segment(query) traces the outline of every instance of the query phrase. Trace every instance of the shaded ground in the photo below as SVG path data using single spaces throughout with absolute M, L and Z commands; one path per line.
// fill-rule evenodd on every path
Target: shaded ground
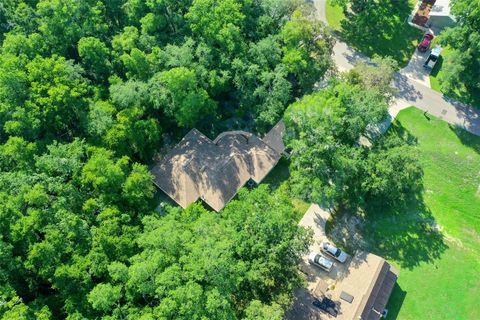
M 337 218 L 333 224 L 327 228 L 327 233 L 350 247 L 362 246 L 374 253 L 383 256 L 400 268 L 400 277 L 387 307 L 390 311 L 387 319 L 480 319 L 480 310 L 477 306 L 477 298 L 480 294 L 480 206 L 480 138 L 431 116 L 425 117 L 422 111 L 415 108 L 409 108 L 400 112 L 388 133 L 397 135 L 416 143 L 424 169 L 424 192 L 412 198 L 407 207 L 390 210 L 383 208 L 368 211 L 363 218 L 356 218 L 346 215 Z M 344 220 L 355 219 L 353 223 L 345 224 Z M 345 229 L 345 225 L 351 226 L 351 230 Z
M 269 184 L 274 193 L 280 187 L 288 189 L 289 185 L 288 186 L 290 176 L 289 165 L 290 164 L 289 160 L 284 157 L 283 156 L 274 168 L 264 179 L 261 183 Z M 299 198 L 292 196 L 292 203 L 294 207 L 298 222 L 301 219 L 309 207 L 311 203 L 308 203 Z
M 470 105 L 476 108 L 480 109 L 480 89 L 476 90 L 471 90 L 469 91 L 465 88 L 458 89 L 453 92 L 443 92 L 440 84 L 440 80 L 443 74 L 443 68 L 444 60 L 449 54 L 449 48 L 444 48 L 434 68 L 430 74 L 430 82 L 431 88 L 448 96 L 454 99 Z
M 349 12 L 346 18 L 340 8 L 332 6 L 328 0 L 326 11 L 327 20 L 332 27 L 337 30 L 341 38 L 350 45 L 361 52 L 371 57 L 375 55 L 384 56 L 390 56 L 399 62 L 400 68 L 407 64 L 418 43 L 422 36 L 422 32 L 408 24 L 406 20 L 413 9 L 413 4 L 406 0 L 386 0 L 380 2 L 371 4 L 361 12 L 356 14 Z

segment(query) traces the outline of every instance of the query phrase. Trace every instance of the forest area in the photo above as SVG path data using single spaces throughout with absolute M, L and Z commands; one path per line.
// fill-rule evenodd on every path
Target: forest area
M 324 26 L 314 20 L 309 9 L 301 1 L 209 0 L 5 0 L 0 5 L 0 318 L 10 319 L 280 319 L 294 287 L 300 284 L 296 263 L 309 241 L 304 230 L 297 227 L 286 195 L 271 195 L 265 187 L 243 193 L 218 216 L 198 204 L 186 210 L 167 208 L 161 213 L 155 211 L 155 189 L 148 168 L 153 156 L 166 143 L 175 142 L 194 126 L 209 135 L 239 127 L 262 133 L 281 118 L 288 103 L 312 90 L 314 83 L 330 69 L 333 40 Z M 256 215 L 259 205 L 264 215 Z
M 334 40 L 326 26 L 314 19 L 314 9 L 299 0 L 2 0 L 0 6 L 0 319 L 191 319 L 282 319 L 294 291 L 303 282 L 296 265 L 312 240 L 307 231 L 297 225 L 289 193 L 293 192 L 306 200 L 352 209 L 385 198 L 392 203 L 419 187 L 417 182 L 422 173 L 411 147 L 389 139 L 371 149 L 357 144 L 370 122 L 384 119 L 392 93 L 389 84 L 395 68 L 390 60 L 377 60 L 378 66 L 360 65 L 348 74 L 336 75 L 331 56 Z M 169 206 L 156 211 L 155 189 L 148 167 L 162 147 L 173 144 L 194 127 L 211 137 L 225 130 L 240 129 L 262 134 L 285 115 L 290 134 L 292 184 L 272 191 L 264 184 L 250 191 L 245 189 L 218 214 L 197 203 L 185 209 Z M 314 93 L 314 84 L 329 75 L 328 89 Z M 405 175 L 392 174 L 403 167 Z

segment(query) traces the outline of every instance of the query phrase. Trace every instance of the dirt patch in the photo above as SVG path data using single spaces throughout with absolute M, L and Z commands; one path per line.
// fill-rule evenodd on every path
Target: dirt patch
M 347 213 L 328 221 L 326 230 L 328 238 L 332 239 L 335 244 L 336 244 L 346 251 L 352 254 L 357 250 L 364 250 L 369 247 L 368 242 L 362 235 L 361 229 L 366 221 L 360 216 L 355 216 Z
M 442 234 L 445 240 L 446 241 L 455 245 L 460 248 L 465 249 L 463 242 L 459 239 L 451 235 L 447 232 L 445 231 L 444 227 L 437 223 L 432 223 L 432 228 L 436 231 Z M 480 242 L 480 236 L 473 230 L 469 230 L 465 229 L 465 233 L 469 233 L 472 237 L 476 236 L 479 240 Z
M 435 0 L 424 0 L 419 7 L 412 20 L 413 23 L 423 27 L 425 27 L 425 24 L 428 22 L 429 14 L 435 2 Z
M 480 243 L 480 235 L 475 229 L 471 228 L 463 228 L 462 231 L 464 234 L 468 236 L 468 238 L 469 238 L 476 242 Z

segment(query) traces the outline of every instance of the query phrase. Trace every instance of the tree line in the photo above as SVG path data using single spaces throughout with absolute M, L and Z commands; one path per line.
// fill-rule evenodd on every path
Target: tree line
M 450 93 L 466 88 L 468 92 L 480 96 L 480 18 L 480 3 L 462 0 L 453 0 L 451 3 L 451 13 L 454 15 L 456 22 L 453 26 L 446 29 L 441 33 L 439 41 L 442 45 L 450 48 L 451 52 L 446 58 L 442 68 L 443 73 L 439 80 L 443 91 Z
M 325 27 L 314 19 L 312 9 L 297 0 L 84 0 L 5 0 L 0 5 L 0 319 L 281 319 L 294 287 L 302 283 L 295 266 L 310 242 L 306 232 L 297 226 L 287 194 L 271 194 L 266 187 L 243 192 L 220 214 L 212 213 L 199 204 L 185 210 L 166 206 L 161 213 L 154 210 L 158 202 L 147 166 L 164 143 L 173 143 L 195 126 L 210 136 L 227 129 L 244 128 L 262 133 L 279 120 L 288 104 L 312 89 L 314 83 L 332 67 L 331 53 L 334 41 Z

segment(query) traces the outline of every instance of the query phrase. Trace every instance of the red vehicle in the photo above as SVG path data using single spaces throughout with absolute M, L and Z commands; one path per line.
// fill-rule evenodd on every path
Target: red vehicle
M 418 50 L 421 52 L 426 52 L 429 48 L 432 41 L 434 37 L 432 34 L 428 33 L 427 33 L 424 35 L 422 40 L 418 46 Z

